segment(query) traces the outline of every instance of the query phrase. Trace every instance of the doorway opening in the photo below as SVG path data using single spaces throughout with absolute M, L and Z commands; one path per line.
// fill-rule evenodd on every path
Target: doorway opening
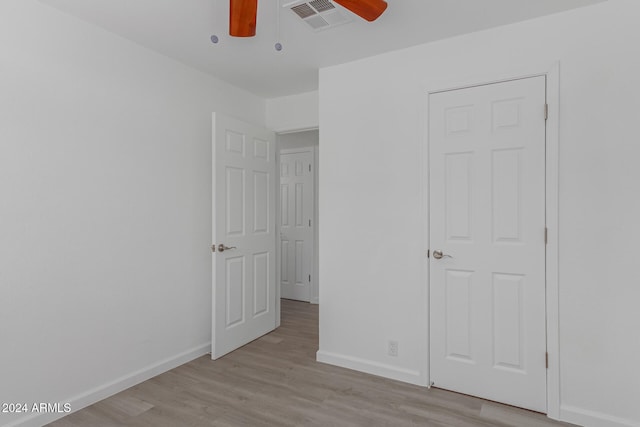
M 313 304 L 318 304 L 318 214 L 317 167 L 319 134 L 318 129 L 277 135 L 277 160 L 279 175 L 277 198 L 277 252 L 278 256 L 277 269 L 277 281 L 280 291 L 280 298 L 309 302 Z

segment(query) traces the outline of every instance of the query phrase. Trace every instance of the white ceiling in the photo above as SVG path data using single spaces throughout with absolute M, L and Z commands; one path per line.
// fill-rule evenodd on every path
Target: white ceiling
M 290 10 L 279 8 L 277 3 L 286 4 L 291 0 L 259 0 L 257 36 L 253 38 L 232 38 L 228 36 L 228 0 L 40 0 L 44 3 L 76 16 L 144 46 L 266 98 L 276 97 L 315 90 L 318 86 L 318 69 L 389 51 L 567 10 L 600 2 L 605 0 L 388 0 L 388 10 L 375 22 L 369 23 L 346 11 L 353 18 L 351 23 L 320 32 L 314 32 Z M 280 11 L 280 38 L 276 36 L 277 10 Z M 219 44 L 213 44 L 209 39 L 214 34 L 220 38 Z M 274 47 L 278 40 L 285 48 L 278 53 Z

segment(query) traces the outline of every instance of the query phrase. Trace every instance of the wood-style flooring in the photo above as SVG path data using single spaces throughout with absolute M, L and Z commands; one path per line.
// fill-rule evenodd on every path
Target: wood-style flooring
M 429 389 L 315 362 L 315 355 L 318 345 L 318 306 L 283 299 L 280 328 L 216 361 L 204 356 L 49 424 L 54 427 L 116 427 L 127 426 L 182 427 L 216 426 L 220 427 L 251 426 L 395 426 L 474 427 L 478 426 L 525 427 L 568 426 L 550 420 L 544 415 L 434 388 Z

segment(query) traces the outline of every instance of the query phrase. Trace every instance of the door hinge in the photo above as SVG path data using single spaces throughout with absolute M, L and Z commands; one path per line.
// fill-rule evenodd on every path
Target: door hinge
M 311 164 L 309 164 L 309 172 L 311 172 Z
M 548 243 L 548 229 L 549 228 L 545 227 L 544 234 L 544 242 L 546 246 Z
M 311 281 L 311 277 L 309 274 L 308 278 L 309 284 Z
M 430 250 L 427 250 L 427 258 L 430 258 Z
M 545 121 L 548 120 L 549 110 L 549 105 L 547 104 L 545 104 L 544 109 L 544 117 Z
M 311 221 L 309 218 L 308 224 L 309 222 L 309 227 L 311 227 Z
M 549 367 L 549 355 L 547 351 L 545 354 L 545 364 L 547 370 Z

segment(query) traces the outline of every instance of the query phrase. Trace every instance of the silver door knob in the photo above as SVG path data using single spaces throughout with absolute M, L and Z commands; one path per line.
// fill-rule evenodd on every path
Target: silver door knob
M 438 260 L 444 258 L 452 258 L 452 256 L 445 254 L 442 251 L 438 250 L 434 250 L 433 253 L 433 257 Z
M 236 249 L 236 247 L 228 247 L 223 244 L 219 244 L 217 250 L 218 248 L 218 252 L 224 252 L 226 250 Z

